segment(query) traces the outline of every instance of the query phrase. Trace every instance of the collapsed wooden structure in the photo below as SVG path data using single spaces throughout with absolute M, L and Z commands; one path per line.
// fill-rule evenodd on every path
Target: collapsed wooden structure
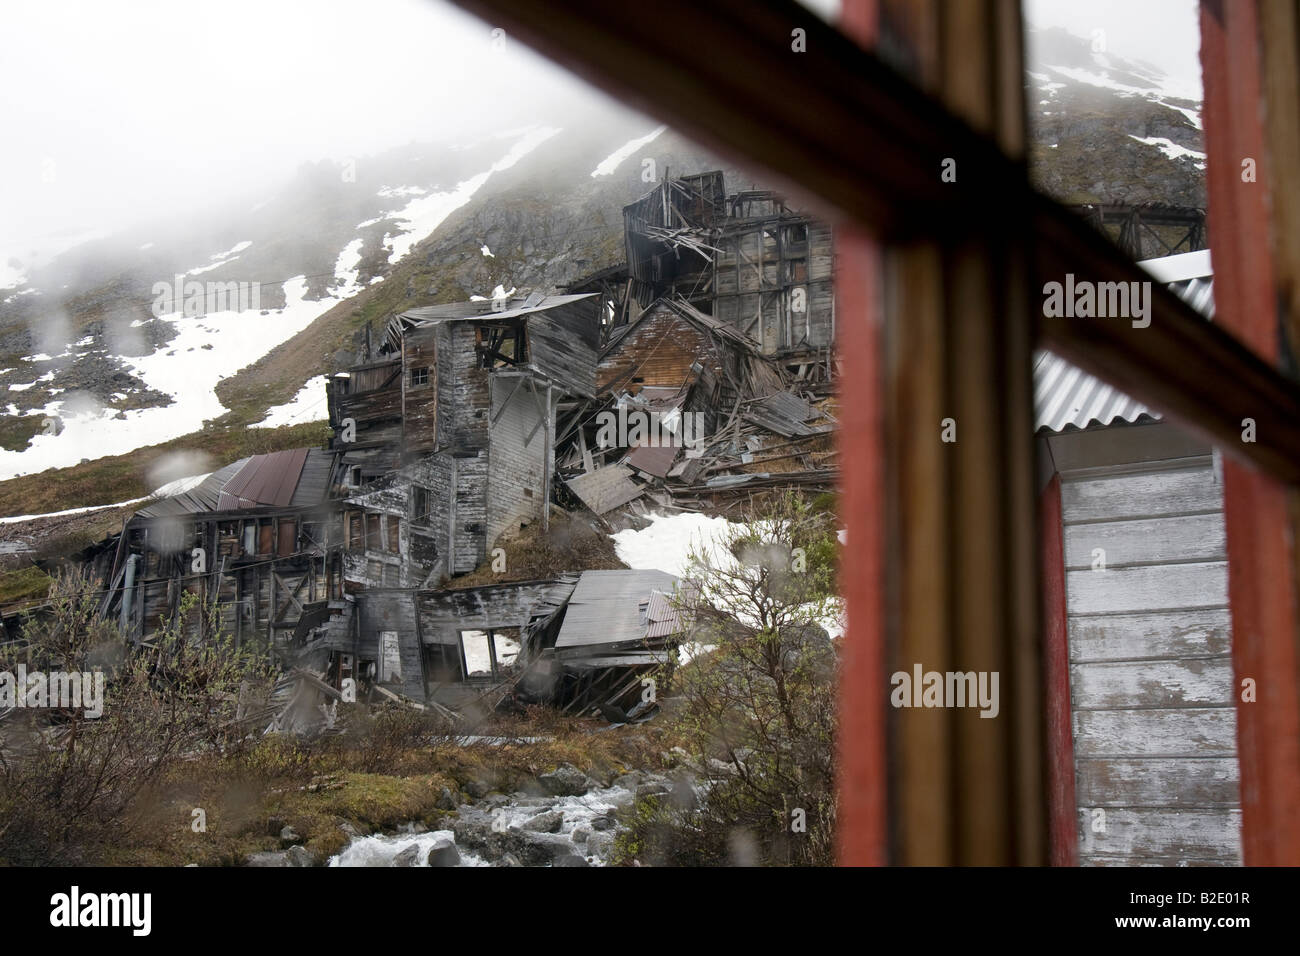
M 180 494 L 147 504 L 129 520 L 114 546 L 99 550 L 96 569 L 109 584 L 101 610 L 115 619 L 130 642 L 147 643 L 169 620 L 197 641 L 214 629 L 275 656 L 290 676 L 271 701 L 276 729 L 309 727 L 351 688 L 463 715 L 529 702 L 620 720 L 637 713 L 641 678 L 664 665 L 689 628 L 675 595 L 679 581 L 654 571 L 582 571 L 553 580 L 457 588 L 454 579 L 488 564 L 498 543 L 535 522 L 545 529 L 556 505 L 586 511 L 605 528 L 649 507 L 724 507 L 741 492 L 784 484 L 829 490 L 834 480 L 828 400 L 833 312 L 829 301 L 830 233 L 768 192 L 726 196 L 720 171 L 669 180 L 625 210 L 628 265 L 584 280 L 582 290 L 437 305 L 396 314 L 347 369 L 328 377 L 329 447 L 253 456 L 222 468 Z

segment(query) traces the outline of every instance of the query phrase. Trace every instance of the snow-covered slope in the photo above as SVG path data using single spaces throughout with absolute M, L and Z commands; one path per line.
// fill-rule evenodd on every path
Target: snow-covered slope
M 1173 81 L 1156 68 L 1097 49 L 1091 40 L 1054 28 L 1028 33 L 1027 99 L 1032 140 L 1031 167 L 1040 187 L 1064 202 L 1160 203 L 1189 206 L 1204 206 L 1204 150 L 1200 116 L 1200 90 Z
M 68 318 L 67 298 L 30 283 L 17 264 L 5 274 L 13 282 L 0 302 L 11 307 L 9 341 L 20 337 L 24 325 L 29 339 L 50 350 L 10 356 L 0 371 L 0 391 L 8 401 L 8 414 L 28 418 L 32 432 L 26 448 L 0 449 L 0 480 L 132 450 L 187 435 L 228 411 L 216 395 L 217 384 L 304 330 L 320 315 L 384 277 L 362 263 L 367 243 L 380 250 L 381 268 L 394 266 L 453 212 L 470 201 L 491 177 L 511 167 L 559 130 L 553 127 L 537 127 L 490 139 L 484 145 L 497 156 L 489 165 L 443 190 L 416 185 L 380 186 L 371 199 L 379 214 L 357 223 L 332 255 L 333 273 L 298 274 L 271 284 L 259 277 L 285 259 L 278 240 L 243 239 L 214 251 L 194 265 L 159 277 L 150 287 L 148 308 L 131 292 L 112 303 L 115 321 L 92 322 L 88 334 L 61 348 L 60 340 L 78 330 Z M 262 424 L 269 427 L 323 418 L 323 403 L 313 399 L 310 409 L 296 400 L 288 407 L 271 409 Z M 100 371 L 111 369 L 118 384 L 107 390 Z

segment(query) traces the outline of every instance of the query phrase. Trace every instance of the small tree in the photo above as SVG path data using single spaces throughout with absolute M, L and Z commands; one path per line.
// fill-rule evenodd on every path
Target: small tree
M 802 498 L 786 493 L 749 509 L 721 540 L 693 547 L 681 606 L 692 622 L 690 633 L 695 657 L 672 674 L 670 694 L 678 698 L 669 710 L 669 729 L 685 744 L 703 793 L 703 801 L 660 799 L 638 807 L 628 845 L 651 862 L 718 863 L 737 859 L 778 864 L 822 864 L 831 862 L 834 816 L 835 649 L 825 627 L 837 619 L 835 523 L 832 515 L 812 510 Z
M 103 714 L 93 718 L 83 708 L 14 710 L 0 729 L 0 860 L 14 865 L 95 862 L 139 820 L 133 810 L 179 761 L 202 752 L 224 753 L 243 743 L 249 729 L 235 719 L 241 688 L 266 686 L 270 666 L 263 655 L 241 650 L 220 629 L 213 613 L 208 635 L 201 641 L 191 640 L 184 625 L 199 602 L 193 594 L 184 595 L 175 614 L 144 648 L 128 648 L 111 623 L 97 615 L 97 583 L 77 574 L 64 574 L 55 580 L 46 612 L 26 626 L 23 647 L 11 650 L 0 665 L 12 672 L 20 658 L 30 671 L 104 674 Z

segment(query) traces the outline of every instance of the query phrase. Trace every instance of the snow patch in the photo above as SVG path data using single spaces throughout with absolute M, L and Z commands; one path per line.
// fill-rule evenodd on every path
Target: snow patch
M 666 130 L 667 126 L 660 126 L 644 136 L 631 140 L 620 147 L 599 163 L 590 174 L 592 178 L 612 174 L 622 162 L 642 147 L 655 139 Z
M 290 402 L 269 409 L 265 418 L 251 427 L 264 428 L 273 428 L 328 419 L 328 412 L 325 375 L 319 375 L 307 381 Z

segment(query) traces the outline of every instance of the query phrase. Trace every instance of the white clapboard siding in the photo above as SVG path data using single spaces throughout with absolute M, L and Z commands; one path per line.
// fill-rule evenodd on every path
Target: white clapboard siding
M 1221 513 L 1083 523 L 1069 526 L 1065 535 L 1066 567 L 1072 569 L 1090 569 L 1097 565 L 1099 557 L 1106 568 L 1114 568 L 1129 565 L 1148 565 L 1168 562 L 1221 561 L 1226 559 L 1224 521 Z
M 1065 479 L 1062 490 L 1071 689 L 1081 864 L 1090 865 L 1207 865 L 1240 863 L 1240 820 L 1224 528 L 1219 487 L 1210 464 L 1164 468 L 1155 463 L 1147 470 Z M 1103 552 L 1105 570 L 1097 569 L 1097 548 Z
M 1100 662 L 1071 665 L 1070 673 L 1073 707 L 1082 710 L 1129 708 L 1136 706 L 1165 708 L 1186 706 L 1231 705 L 1232 665 L 1229 657 L 1126 662 Z
M 1221 489 L 1215 484 L 1212 467 L 1206 465 L 1065 482 L 1062 487 L 1063 509 L 1072 523 L 1087 521 L 1108 521 L 1169 515 L 1220 512 L 1221 508 Z
M 1070 617 L 1069 626 L 1070 659 L 1077 662 L 1100 660 L 1131 660 L 1229 655 L 1231 648 L 1229 609 L 1224 607 L 1189 610 Z
M 1225 561 L 1208 563 L 1182 564 L 1163 564 L 1123 568 L 1109 568 L 1104 571 L 1083 570 L 1066 572 L 1067 604 L 1072 613 L 1085 614 L 1184 609 L 1227 606 L 1227 586 Z
M 1216 859 L 1234 862 L 1224 854 L 1224 833 L 1240 831 L 1240 810 L 1225 808 L 1182 810 L 1105 808 L 1104 824 L 1091 810 L 1081 810 L 1079 816 L 1082 838 L 1080 854 L 1104 854 L 1111 857 L 1139 858 L 1150 855 L 1176 859 L 1184 855 L 1201 860 Z
M 1175 757 L 1236 756 L 1235 710 L 1230 707 L 1192 709 L 1184 708 L 1157 709 L 1074 711 L 1075 758 L 1090 756 L 1122 756 Z
M 1237 761 L 1233 756 L 1198 758 L 1082 758 L 1077 761 L 1077 795 L 1079 806 L 1104 807 L 1155 808 L 1175 805 L 1178 801 L 1190 799 L 1196 806 L 1236 808 L 1239 802 L 1239 778 Z

